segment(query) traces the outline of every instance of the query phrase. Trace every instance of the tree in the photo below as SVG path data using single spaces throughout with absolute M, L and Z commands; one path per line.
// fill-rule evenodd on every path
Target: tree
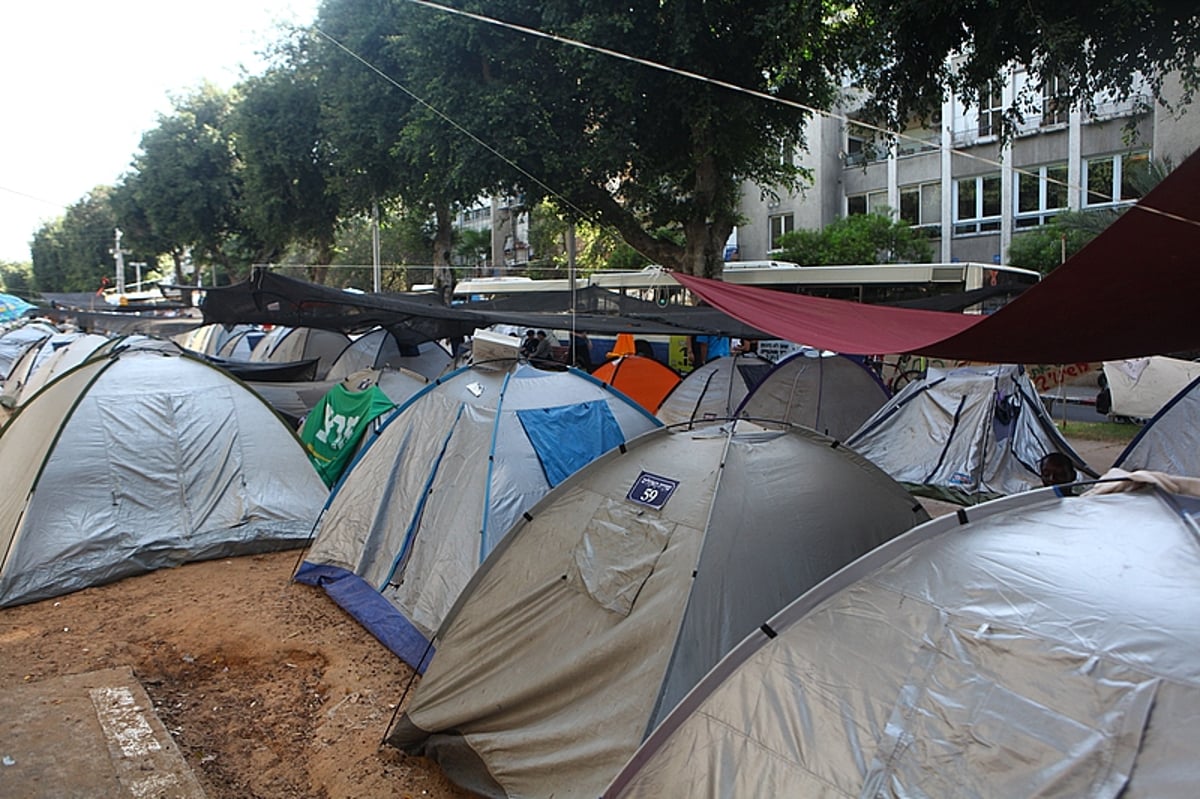
M 28 298 L 36 293 L 31 262 L 0 262 L 0 289 L 7 293 L 24 298 Z
M 846 5 L 841 13 L 854 19 L 845 42 L 852 81 L 867 94 L 860 110 L 861 118 L 895 130 L 912 117 L 927 117 L 938 112 L 946 89 L 978 103 L 990 80 L 1017 63 L 1033 74 L 1026 97 L 1015 97 L 1005 114 L 1004 135 L 1011 135 L 1026 111 L 1040 106 L 1043 87 L 1052 85 L 1058 98 L 1088 110 L 1098 94 L 1105 93 L 1121 101 L 1140 93 L 1143 78 L 1153 98 L 1160 99 L 1166 76 L 1177 74 L 1181 88 L 1180 109 L 1189 104 L 1200 82 L 1200 6 L 1163 0 L 1112 0 L 1083 6 L 1051 0 L 1030 0 L 1020 3 L 963 3 L 952 0 L 867 0 Z
M 115 274 L 114 246 L 117 218 L 111 203 L 112 187 L 98 186 L 69 208 L 61 218 L 42 226 L 35 234 L 31 249 L 33 275 L 39 291 L 96 291 L 104 278 L 112 282 Z
M 125 179 L 131 185 L 136 205 L 143 211 L 151 238 L 175 258 L 177 279 L 182 280 L 181 265 L 186 252 L 197 263 L 197 278 L 202 264 L 215 262 L 231 268 L 234 248 L 240 244 L 237 211 L 239 191 L 228 121 L 232 97 L 208 83 L 187 97 L 175 100 L 174 114 L 160 116 L 157 127 L 142 135 L 141 151 L 133 160 L 134 173 Z
M 411 6 L 408 25 L 397 36 L 424 56 L 408 63 L 405 75 L 410 90 L 453 112 L 460 126 L 477 136 L 475 159 L 504 169 L 532 203 L 552 195 L 568 218 L 616 228 L 628 243 L 648 258 L 686 271 L 709 274 L 719 271 L 724 245 L 736 220 L 740 181 L 747 178 L 766 185 L 795 187 L 804 173 L 780 152 L 791 152 L 802 140 L 804 110 L 772 103 L 721 87 L 489 25 Z M 761 26 L 778 8 L 765 0 L 738 4 L 633 2 L 617 7 L 584 6 L 563 0 L 538 4 L 511 0 L 487 4 L 488 15 L 653 60 L 789 99 L 828 105 L 836 87 L 822 64 L 837 57 L 826 53 L 826 31 L 817 23 L 796 45 L 819 57 L 784 59 L 783 42 Z M 683 245 L 654 234 L 664 227 L 682 233 Z
M 272 68 L 262 76 L 249 79 L 239 86 L 239 98 L 232 110 L 230 122 L 240 178 L 239 213 L 243 223 L 264 245 L 263 261 L 276 261 L 292 244 L 313 249 L 316 264 L 331 264 L 340 207 L 337 196 L 329 187 L 330 169 L 320 127 L 320 100 L 314 75 L 300 53 L 293 53 L 289 64 Z M 322 274 L 310 274 L 311 279 L 322 283 Z
M 853 215 L 837 220 L 819 231 L 807 230 L 793 231 L 780 237 L 780 259 L 806 265 L 825 265 L 928 262 L 932 259 L 933 250 L 928 240 L 908 223 L 882 214 L 873 213 Z

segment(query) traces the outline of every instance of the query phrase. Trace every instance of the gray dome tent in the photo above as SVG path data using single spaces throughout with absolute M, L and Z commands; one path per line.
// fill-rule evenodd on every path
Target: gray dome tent
M 751 352 L 717 358 L 693 370 L 676 386 L 661 404 L 656 414 L 664 424 L 692 423 L 705 424 L 734 416 L 736 410 L 746 397 L 772 369 L 772 363 L 756 353 Z
M 1195 796 L 1200 777 L 1194 746 L 1200 726 L 1200 553 L 1196 533 L 1200 502 L 1156 490 L 1075 497 L 1052 488 L 997 500 L 937 519 L 882 546 L 819 585 L 754 631 L 710 673 L 649 738 L 604 794 L 609 799 L 713 796 L 1000 797 L 1060 796 L 1135 799 Z
M 0 441 L 0 606 L 29 602 L 182 562 L 303 545 L 327 493 L 296 437 L 259 397 L 220 370 L 194 358 L 163 351 L 125 348 L 88 360 L 45 386 L 5 425 Z
M 438 652 L 387 741 L 437 759 L 454 782 L 489 796 L 595 797 L 658 722 L 718 660 L 758 624 L 838 568 L 929 516 L 904 490 L 869 462 L 825 437 L 799 427 L 775 431 L 737 420 L 693 431 L 675 427 L 649 432 L 576 473 L 525 515 L 475 575 L 437 635 Z
M 296 363 L 313 359 L 317 360 L 315 380 L 324 380 L 331 367 L 351 341 L 347 334 L 337 331 L 306 327 L 275 328 L 261 338 L 250 353 L 249 361 L 279 364 Z
M 442 345 L 434 341 L 423 342 L 418 345 L 408 345 L 402 348 L 390 332 L 380 327 L 357 338 L 344 349 L 330 368 L 327 378 L 331 380 L 341 380 L 350 374 L 365 368 L 378 369 L 407 369 L 434 380 L 447 371 L 452 361 L 450 354 Z
M 1196 378 L 1170 399 L 1140 431 L 1116 460 L 1113 466 L 1127 471 L 1146 470 L 1159 471 L 1174 475 L 1200 477 L 1200 378 Z
M 735 415 L 765 422 L 769 420 L 805 426 L 842 441 L 854 432 L 889 399 L 888 393 L 876 374 L 860 362 L 849 357 L 806 347 L 778 362 L 742 401 Z
M 347 471 L 330 497 L 316 538 L 295 579 L 322 586 L 333 598 L 406 662 L 420 670 L 429 654 L 428 641 L 480 563 L 529 507 L 580 467 L 635 436 L 659 426 L 656 419 L 619 392 L 578 370 L 546 371 L 513 362 L 509 368 L 465 367 L 428 385 L 395 411 Z
M 1042 487 L 1038 464 L 1047 453 L 1062 452 L 1083 472 L 1096 476 L 1058 431 L 1022 367 L 1017 365 L 965 366 L 950 370 L 930 369 L 923 380 L 909 383 L 844 442 L 916 493 L 966 504 Z

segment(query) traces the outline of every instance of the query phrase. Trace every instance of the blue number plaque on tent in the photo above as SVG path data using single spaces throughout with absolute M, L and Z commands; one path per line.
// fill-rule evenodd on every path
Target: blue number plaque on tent
M 627 495 L 627 499 L 633 502 L 651 507 L 657 510 L 661 510 L 679 485 L 678 481 L 656 475 L 642 471 Z

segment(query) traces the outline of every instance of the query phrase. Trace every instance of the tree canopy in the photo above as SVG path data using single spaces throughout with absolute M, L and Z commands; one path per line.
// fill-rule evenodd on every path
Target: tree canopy
M 856 120 L 896 131 L 939 110 L 947 90 L 976 102 L 990 80 L 1017 63 L 1029 70 L 1031 93 L 1053 79 L 1058 96 L 1087 106 L 1096 96 L 1128 97 L 1148 87 L 1156 96 L 1170 74 L 1186 106 L 1196 91 L 1200 66 L 1200 7 L 1154 0 L 1116 0 L 1086 5 L 1045 1 L 969 4 L 941 0 L 804 0 L 783 4 L 766 0 L 631 0 L 619 6 L 574 0 L 454 0 L 452 9 L 398 0 L 323 0 L 314 27 L 280 45 L 280 57 L 269 71 L 226 93 L 208 85 L 185 97 L 143 137 L 141 150 L 108 204 L 133 245 L 158 253 L 238 269 L 256 260 L 274 260 L 288 248 L 310 247 L 319 260 L 337 260 L 336 235 L 377 208 L 425 220 L 433 264 L 448 264 L 454 248 L 450 223 L 454 211 L 489 193 L 511 196 L 526 210 L 550 197 L 564 220 L 618 233 L 637 257 L 695 274 L 718 274 L 726 240 L 737 223 L 741 184 L 748 181 L 769 193 L 797 191 L 808 177 L 794 155 L 805 146 L 805 124 L 814 110 L 852 109 Z M 67 247 L 75 235 L 62 228 L 67 218 L 36 233 L 34 276 L 48 288 L 80 285 L 98 257 Z M 1016 97 L 1006 119 L 1016 122 L 1029 98 Z
M 805 265 L 832 265 L 890 263 L 918 263 L 931 261 L 933 251 L 928 239 L 906 222 L 893 220 L 890 216 L 873 213 L 853 215 L 837 220 L 820 230 L 798 230 L 780 236 L 779 259 Z

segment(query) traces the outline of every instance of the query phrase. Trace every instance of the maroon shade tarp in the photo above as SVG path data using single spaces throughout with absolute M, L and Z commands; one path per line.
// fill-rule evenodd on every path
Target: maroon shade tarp
M 1078 363 L 1200 350 L 1200 152 L 1195 153 L 1098 237 L 1043 280 L 991 316 L 984 317 L 875 306 L 741 286 L 675 273 L 679 282 L 720 311 L 782 339 L 849 354 L 916 353 L 940 358 L 1002 363 Z

